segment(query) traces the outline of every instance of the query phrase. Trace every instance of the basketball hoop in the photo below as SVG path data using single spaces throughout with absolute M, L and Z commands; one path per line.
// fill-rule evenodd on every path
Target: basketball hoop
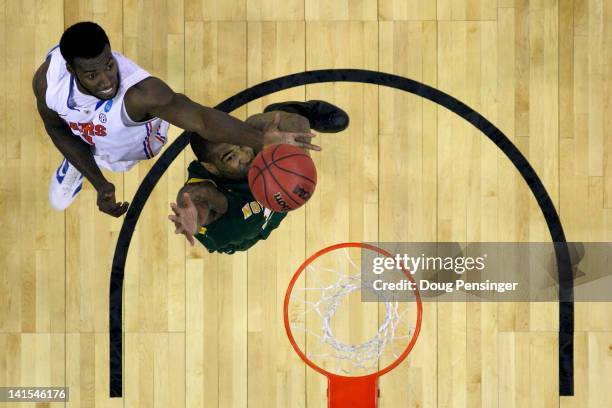
M 384 310 L 379 309 L 380 302 L 369 303 L 353 300 L 349 313 L 356 307 L 370 308 L 369 317 L 376 316 L 377 323 L 373 324 L 373 318 L 369 323 L 377 327 L 375 334 L 369 337 L 367 341 L 356 341 L 352 344 L 339 340 L 333 326 L 341 310 L 347 310 L 346 303 L 350 303 L 349 296 L 367 287 L 361 280 L 360 269 L 348 252 L 368 250 L 376 252 L 377 256 L 392 257 L 388 252 L 369 244 L 351 242 L 332 245 L 313 254 L 298 268 L 289 284 L 284 301 L 284 324 L 291 345 L 302 360 L 313 369 L 328 378 L 328 408 L 376 408 L 378 404 L 378 378 L 397 367 L 408 355 L 414 346 L 420 332 L 422 317 L 422 303 L 417 289 L 413 290 L 414 301 L 408 302 L 393 301 L 388 296 L 384 301 Z M 333 265 L 321 261 L 323 256 L 339 249 L 344 256 Z M 304 333 L 302 348 L 294 336 L 293 331 Z M 350 327 L 350 322 L 363 322 L 359 318 L 355 321 L 354 314 L 343 328 Z M 411 275 L 405 270 L 401 270 L 407 279 L 414 282 Z M 387 366 L 379 368 L 390 360 Z M 297 286 L 298 279 L 303 285 Z

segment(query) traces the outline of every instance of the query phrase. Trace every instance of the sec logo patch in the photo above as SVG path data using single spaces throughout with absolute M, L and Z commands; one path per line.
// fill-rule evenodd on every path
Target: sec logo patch
M 107 118 L 105 114 L 104 113 L 100 113 L 99 116 L 99 120 L 101 123 L 105 123 L 107 122 Z

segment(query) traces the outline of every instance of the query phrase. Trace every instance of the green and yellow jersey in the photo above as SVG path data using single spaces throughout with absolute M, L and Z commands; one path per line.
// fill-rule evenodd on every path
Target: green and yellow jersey
M 220 218 L 200 230 L 195 236 L 210 252 L 217 252 L 231 254 L 237 251 L 244 251 L 248 249 L 260 240 L 265 239 L 269 236 L 272 230 L 276 229 L 287 214 L 275 212 L 265 208 L 255 200 L 251 192 L 247 181 L 224 180 L 207 171 L 198 161 L 193 161 L 188 168 L 188 177 L 187 184 L 209 180 L 214 183 L 217 189 L 225 195 L 228 201 L 228 207 L 226 213 Z

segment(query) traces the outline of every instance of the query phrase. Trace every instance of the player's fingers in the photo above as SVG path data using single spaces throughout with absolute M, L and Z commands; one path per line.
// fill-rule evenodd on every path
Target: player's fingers
M 113 216 L 116 216 L 115 213 L 118 207 L 119 206 L 115 203 L 112 204 L 107 202 L 103 202 L 98 205 L 100 211 Z
M 122 203 L 124 204 L 115 204 L 117 205 L 113 208 L 111 216 L 112 215 L 115 217 L 119 217 L 124 214 L 127 209 L 127 203 Z
M 296 141 L 295 145 L 302 148 L 316 151 L 320 151 L 322 150 L 320 146 L 312 144 L 305 142 L 298 142 Z
M 181 233 L 180 232 L 180 224 L 173 220 L 169 218 L 171 222 L 172 222 L 175 227 L 174 233 L 177 234 Z
M 193 204 L 193 202 L 189 194 L 188 193 L 184 193 L 183 196 L 184 201 L 185 199 L 185 204 L 187 204 L 187 206 L 192 206 Z
M 184 235 L 186 231 L 182 224 L 179 222 L 175 222 L 175 234 L 182 234 Z
M 296 137 L 295 140 L 296 142 L 307 143 L 311 143 L 312 139 L 312 138 L 301 136 L 303 137 Z
M 116 218 L 118 218 L 120 215 L 117 209 L 113 209 L 108 212 L 108 214 Z
M 297 138 L 299 138 L 304 137 L 310 139 L 316 137 L 316 134 L 311 132 L 297 132 L 293 135 Z
M 186 234 L 186 237 L 189 242 L 191 246 L 194 246 L 195 243 L 194 238 L 191 234 Z
M 280 123 L 280 115 L 277 111 L 274 115 L 273 119 L 266 125 L 264 129 L 264 133 L 266 133 L 270 131 L 277 131 Z
M 123 207 L 125 203 L 124 203 L 113 202 L 108 204 L 111 209 L 115 212 L 120 211 Z

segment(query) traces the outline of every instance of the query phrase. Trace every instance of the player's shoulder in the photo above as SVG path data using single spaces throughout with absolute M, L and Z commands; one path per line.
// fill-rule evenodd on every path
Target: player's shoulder
M 213 176 L 213 175 L 208 172 L 200 162 L 193 160 L 188 167 L 188 178 L 185 184 L 205 183 L 212 186 L 216 188 L 217 186 L 217 182 Z
M 131 86 L 126 92 L 125 97 L 128 100 L 133 103 L 143 104 L 147 106 L 154 105 L 164 105 L 169 103 L 174 97 L 174 93 L 170 87 L 165 82 L 158 78 L 153 76 L 149 76 Z
M 188 174 L 189 180 L 207 180 L 212 182 L 216 188 L 225 194 L 226 192 L 234 190 L 237 192 L 248 191 L 250 194 L 250 188 L 247 180 L 232 180 L 221 177 L 210 172 L 203 166 L 201 162 L 194 160 L 188 165 Z
M 33 77 L 32 84 L 33 91 L 37 99 L 40 99 L 44 100 L 47 88 L 47 73 L 51 60 L 50 55 L 38 68 L 35 72 Z
M 201 176 L 207 177 L 210 175 L 209 173 L 203 165 L 199 161 L 195 160 L 193 160 L 188 166 L 188 171 L 189 177 L 203 177 Z
M 188 167 L 188 173 L 190 178 L 201 178 L 213 180 L 216 184 L 219 180 L 219 177 L 209 171 L 201 162 L 197 160 L 193 160 Z

